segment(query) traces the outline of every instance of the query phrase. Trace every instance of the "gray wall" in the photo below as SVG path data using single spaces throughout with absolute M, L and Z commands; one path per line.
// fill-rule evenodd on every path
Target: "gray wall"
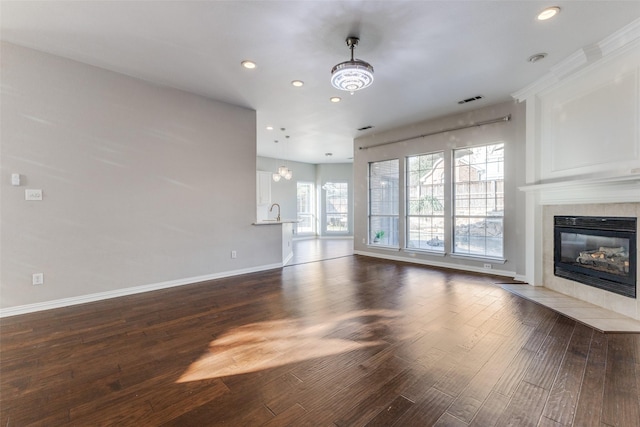
M 280 263 L 280 227 L 252 227 L 256 211 L 256 134 L 255 112 L 179 91 L 156 86 L 119 74 L 9 44 L 2 43 L 1 132 L 1 248 L 1 308 L 21 306 L 203 276 L 248 271 Z M 26 188 L 43 189 L 44 201 L 24 201 Z M 32 273 L 44 273 L 44 286 L 31 285 Z M 10 184 L 11 173 L 21 173 L 23 183 L 19 188 Z M 238 259 L 231 259 L 230 250 L 237 250 Z
M 387 258 L 478 271 L 484 271 L 485 260 L 475 260 L 468 258 L 453 257 L 449 254 L 445 257 L 401 250 L 388 250 L 367 246 L 368 226 L 368 162 L 399 158 L 401 166 L 401 174 L 404 169 L 403 164 L 405 156 L 443 150 L 446 157 L 451 155 L 451 149 L 497 142 L 505 142 L 505 179 L 504 256 L 506 260 L 505 264 L 494 263 L 492 272 L 506 275 L 521 276 L 525 271 L 524 234 L 525 200 L 524 194 L 517 189 L 525 183 L 525 105 L 508 102 L 479 109 L 466 113 L 423 122 L 386 132 L 359 138 L 354 141 L 355 226 L 354 231 L 354 249 L 359 253 L 364 253 Z M 418 138 L 403 142 L 362 150 L 358 147 L 398 140 L 500 117 L 511 113 L 511 121 L 439 134 L 423 138 Z M 401 217 L 400 223 L 401 234 L 404 222 Z

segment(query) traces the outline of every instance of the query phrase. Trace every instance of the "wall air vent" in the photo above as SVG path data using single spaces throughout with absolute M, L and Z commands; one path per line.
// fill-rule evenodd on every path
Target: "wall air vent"
M 365 126 L 357 129 L 358 131 L 362 131 L 367 130 L 373 128 L 373 126 L 369 125 L 370 126 Z
M 481 99 L 483 99 L 483 96 L 479 95 L 477 96 L 476 96 L 459 101 L 458 100 L 458 104 L 463 104 Z

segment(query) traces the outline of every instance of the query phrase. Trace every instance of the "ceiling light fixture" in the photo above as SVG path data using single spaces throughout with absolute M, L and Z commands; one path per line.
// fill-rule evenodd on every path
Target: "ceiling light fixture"
M 347 37 L 346 42 L 351 51 L 351 59 L 347 61 L 338 64 L 333 67 L 331 71 L 331 83 L 336 89 L 348 91 L 352 94 L 356 91 L 363 89 L 369 86 L 373 83 L 373 76 L 374 68 L 368 63 L 358 59 L 354 59 L 354 50 L 360 39 L 356 37 Z
M 337 103 L 341 101 L 341 98 L 336 96 L 333 97 L 331 97 L 330 100 L 332 103 Z
M 256 63 L 252 61 L 248 60 L 245 60 L 241 62 L 241 64 L 242 66 L 247 69 L 255 69 L 256 67 Z
M 543 20 L 547 20 L 555 16 L 559 13 L 561 9 L 557 6 L 552 6 L 554 7 L 549 7 L 545 9 L 538 14 L 537 19 L 543 21 Z
M 293 175 L 293 173 L 291 169 L 284 165 L 283 165 L 278 168 L 277 172 L 276 172 L 272 174 L 272 178 L 274 182 L 278 182 L 282 179 L 280 178 L 284 178 L 287 180 L 291 180 Z M 289 139 L 289 135 L 284 136 L 287 140 Z M 288 143 L 285 149 L 288 153 Z M 282 131 L 285 131 L 285 128 L 281 128 Z M 278 143 L 278 139 L 273 142 Z M 283 163 L 287 163 L 285 162 L 283 161 Z
M 533 55 L 528 58 L 528 62 L 534 63 L 545 58 L 548 55 L 545 53 L 539 53 Z
M 304 84 L 304 82 L 300 80 L 294 80 L 290 83 L 295 87 L 302 87 Z

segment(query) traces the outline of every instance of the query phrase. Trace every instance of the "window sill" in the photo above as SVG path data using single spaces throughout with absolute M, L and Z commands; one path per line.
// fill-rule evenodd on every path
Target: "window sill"
M 368 244 L 367 246 L 368 248 L 372 248 L 390 251 L 394 251 L 396 252 L 400 251 L 400 248 L 398 247 L 389 246 L 372 244 Z
M 405 248 L 403 251 L 410 254 L 421 254 L 433 256 L 445 257 L 448 254 L 443 251 L 442 252 L 438 251 L 434 251 L 425 249 L 409 248 Z
M 471 260 L 482 262 L 487 262 L 497 264 L 504 264 L 508 261 L 506 259 L 500 258 L 482 256 L 451 253 L 449 256 L 452 258 L 456 258 L 460 259 Z

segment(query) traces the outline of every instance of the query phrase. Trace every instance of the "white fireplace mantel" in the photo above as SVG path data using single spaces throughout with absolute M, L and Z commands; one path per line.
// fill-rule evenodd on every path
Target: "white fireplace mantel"
M 591 178 L 572 180 L 565 180 L 520 186 L 519 190 L 537 195 L 537 202 L 541 205 L 574 204 L 640 202 L 640 172 L 622 176 Z

